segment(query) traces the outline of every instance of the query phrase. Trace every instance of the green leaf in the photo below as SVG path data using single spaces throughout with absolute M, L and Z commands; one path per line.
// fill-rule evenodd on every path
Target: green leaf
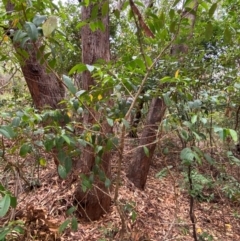
M 71 144 L 71 140 L 70 139 L 67 135 L 63 134 L 62 137 L 69 146 Z
M 113 12 L 113 13 L 118 20 L 120 17 L 120 11 L 117 9 L 116 8 Z
M 163 96 L 164 100 L 164 102 L 168 108 L 169 107 L 173 104 L 172 103 L 171 99 L 170 99 L 168 94 L 164 94 Z
M 161 13 L 158 20 L 159 28 L 158 26 L 159 30 L 163 28 L 164 28 L 165 24 L 165 15 L 164 11 L 161 11 Z M 157 24 L 155 23 L 154 23 L 155 25 Z
M 9 209 L 11 201 L 10 195 L 6 194 L 0 201 L 0 217 L 1 217 L 5 216 L 7 212 Z
M 129 122 L 127 120 L 123 119 L 122 120 L 123 125 L 127 128 L 130 128 Z
M 5 241 L 6 239 L 5 238 L 7 234 L 11 232 L 11 229 L 7 227 L 2 227 L 4 228 L 0 228 L 0 239 L 1 241 Z
M 213 27 L 210 21 L 206 26 L 205 31 L 205 35 L 207 39 L 210 39 L 212 37 L 213 31 Z
M 70 92 L 74 95 L 77 91 L 77 90 L 72 81 L 71 78 L 67 77 L 69 76 L 63 75 L 63 81 L 64 83 L 67 87 Z
M 77 92 L 76 91 L 76 96 L 79 97 L 85 93 L 86 93 L 86 90 L 81 90 Z M 81 108 L 81 107 L 80 106 L 80 108 Z
M 88 177 L 84 175 L 81 175 L 82 183 L 81 184 L 83 192 L 85 192 L 92 187 L 92 183 Z
M 209 10 L 209 17 L 212 17 L 215 12 L 215 11 L 217 7 L 217 2 L 213 4 Z
M 60 232 L 58 233 L 61 233 L 66 229 L 68 225 L 71 221 L 68 219 L 64 221 L 60 226 L 58 231 Z
M 6 125 L 2 125 L 1 127 L 0 125 L 0 134 L 1 134 L 5 137 L 10 139 L 15 137 L 16 135 L 12 128 L 12 127 Z
M 53 139 L 47 139 L 44 143 L 44 144 L 46 151 L 50 151 L 54 146 L 55 144 Z
M 43 34 L 45 37 L 49 37 L 52 33 L 57 27 L 57 17 L 55 16 L 49 16 L 47 20 L 46 20 L 42 26 Z
M 55 68 L 56 64 L 57 64 L 57 60 L 54 58 L 49 61 L 48 60 L 48 65 L 50 68 L 49 67 L 50 71 Z
M 13 230 L 20 234 L 24 234 L 25 233 L 25 229 L 23 227 L 19 226 L 15 226 Z M 0 239 L 1 241 L 1 237 Z M 21 225 L 21 224 L 20 223 L 20 225 Z
M 194 132 L 192 132 L 195 137 L 196 140 L 198 141 L 202 140 L 203 136 L 201 136 L 197 133 L 193 131 Z
M 195 0 L 186 0 L 184 4 L 184 8 L 188 8 L 193 9 L 195 2 Z
M 105 181 L 105 187 L 109 188 L 111 184 L 111 182 L 109 178 L 106 178 Z
M 229 158 L 232 163 L 237 165 L 240 166 L 240 160 L 236 157 L 235 157 L 231 151 L 228 151 L 227 154 L 228 159 Z
M 175 33 L 176 29 L 176 21 L 174 21 L 170 23 L 170 25 L 169 29 L 171 33 Z
M 67 175 L 67 173 L 66 168 L 62 165 L 58 165 L 58 171 L 59 175 L 62 179 L 66 179 Z
M 78 229 L 78 223 L 76 217 L 73 217 L 71 221 L 71 229 L 76 232 Z
M 109 1 L 105 1 L 102 6 L 102 15 L 103 17 L 107 15 L 109 11 Z
M 175 0 L 175 2 L 174 2 L 172 7 L 174 7 L 182 0 Z
M 71 160 L 70 156 L 67 156 L 64 162 L 64 166 L 66 170 L 66 173 L 69 174 L 72 169 L 72 158 Z
M 27 32 L 27 33 L 31 40 L 36 41 L 38 37 L 38 31 L 36 27 L 33 23 L 29 22 L 26 22 L 24 26 Z
M 191 117 L 191 122 L 192 124 L 196 123 L 198 117 L 199 116 L 195 115 Z
M 146 67 L 142 59 L 136 58 L 134 61 L 137 67 L 138 67 L 142 70 L 145 71 Z
M 125 10 L 126 10 L 126 9 L 129 5 L 129 1 L 124 1 L 124 3 L 122 7 L 122 11 Z
M 30 37 L 26 36 L 28 37 L 23 38 L 21 42 L 21 47 L 22 49 L 25 45 L 30 39 Z
M 165 167 L 159 172 L 155 175 L 156 178 L 161 179 L 167 176 L 167 175 L 169 171 L 173 166 L 167 166 L 169 167 Z
M 188 121 L 184 121 L 183 124 L 184 125 L 190 129 L 192 127 L 192 123 Z
M 77 31 L 78 30 L 87 24 L 86 22 L 83 21 L 79 22 L 76 26 Z
M 31 152 L 32 148 L 32 147 L 29 143 L 25 143 L 21 146 L 20 151 L 19 153 L 21 157 L 25 157 L 27 154 Z
M 238 140 L 238 135 L 236 131 L 232 129 L 229 129 L 229 132 L 234 142 L 237 142 Z
M 96 147 L 95 145 L 94 152 L 97 153 L 98 153 L 103 150 L 103 146 L 97 145 Z
M 10 206 L 14 208 L 17 206 L 17 198 L 13 196 L 10 196 Z
M 39 161 L 39 165 L 43 167 L 46 167 L 47 163 L 46 159 L 42 158 L 40 158 Z
M 78 139 L 79 144 L 84 147 L 86 147 L 87 143 L 84 139 Z
M 93 6 L 91 10 L 91 19 L 93 20 L 97 18 L 99 10 L 99 8 L 98 4 L 97 4 L 93 5 Z
M 36 15 L 33 19 L 33 24 L 37 26 L 41 25 L 47 18 L 47 16 L 45 15 Z
M 146 156 L 149 157 L 149 149 L 145 146 L 143 146 L 143 149 Z
M 7 191 L 6 190 L 3 185 L 2 186 L 0 182 L 0 193 Z
M 175 15 L 175 13 L 174 9 L 170 9 L 169 14 L 170 19 L 173 19 Z
M 201 118 L 200 121 L 204 124 L 208 123 L 207 122 L 207 119 L 205 118 Z
M 65 160 L 67 157 L 67 156 L 63 150 L 64 149 L 60 149 L 62 145 L 60 143 L 59 148 L 60 146 L 57 156 L 57 158 L 62 165 L 64 165 L 65 161 Z M 61 138 L 60 140 L 65 140 Z
M 109 125 L 109 126 L 113 127 L 114 123 L 113 119 L 107 118 L 106 118 Z
M 16 30 L 18 31 L 14 32 L 13 42 L 20 42 L 23 38 L 27 36 L 27 33 L 22 31 L 23 30 Z
M 225 141 L 227 136 L 229 132 L 228 129 L 222 128 L 224 129 L 221 129 L 218 133 L 221 139 L 221 140 Z
M 93 33 L 95 31 L 98 29 L 98 22 L 92 22 L 89 24 L 89 27 Z
M 224 43 L 230 43 L 232 39 L 232 34 L 229 28 L 227 26 L 224 32 Z
M 201 1 L 200 4 L 205 10 L 209 10 L 207 9 L 209 8 L 207 3 L 203 1 Z
M 191 164 L 194 159 L 195 156 L 193 152 L 190 148 L 185 148 L 181 151 L 180 155 L 180 159 L 184 162 L 183 163 L 188 165 Z
M 215 160 L 207 153 L 204 153 L 204 157 L 210 165 L 214 165 L 215 164 Z
M 74 213 L 77 209 L 75 206 L 72 206 L 72 207 L 68 209 L 66 213 L 67 213 L 68 216 Z
M 106 151 L 109 151 L 116 148 L 117 145 L 118 147 L 118 138 L 117 137 L 113 137 L 113 138 L 107 140 L 106 148 L 105 146 Z
M 145 59 L 148 67 L 149 67 L 153 64 L 152 59 L 148 56 L 146 54 Z
M 240 83 L 234 83 L 234 87 L 238 89 L 240 89 Z
M 198 164 L 202 164 L 202 161 L 200 157 L 197 152 L 193 152 L 194 156 L 198 163 Z
M 82 73 L 82 72 L 87 70 L 87 68 L 85 64 L 81 63 L 76 65 L 69 71 L 69 75 L 70 75 L 76 72 L 77 73 Z
M 16 118 L 13 118 L 11 125 L 14 127 L 18 127 L 20 124 L 20 120 L 22 120 L 18 117 L 14 117 Z
M 89 72 L 91 72 L 96 68 L 94 66 L 86 64 L 86 67 Z
M 137 217 L 137 214 L 134 210 L 130 213 L 132 213 L 131 216 L 132 223 L 133 221 L 134 223 Z

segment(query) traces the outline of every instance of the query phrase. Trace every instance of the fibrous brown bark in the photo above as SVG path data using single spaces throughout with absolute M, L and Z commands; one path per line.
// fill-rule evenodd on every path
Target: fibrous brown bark
M 149 169 L 151 160 L 156 146 L 156 140 L 157 132 L 159 124 L 163 118 L 166 108 L 166 106 L 163 100 L 159 98 L 154 98 L 151 103 L 149 111 L 147 118 L 147 122 L 143 130 L 140 140 L 139 147 L 136 151 L 133 161 L 130 163 L 129 168 L 127 173 L 127 177 L 134 183 L 134 185 L 140 189 L 144 189 L 146 182 Z M 147 146 L 150 155 L 146 155 L 143 146 Z
M 49 107 L 55 109 L 59 107 L 58 104 L 64 97 L 64 87 L 61 82 L 56 75 L 57 74 L 47 72 L 46 64 L 44 62 L 42 65 L 37 57 L 37 50 L 41 47 L 41 43 L 28 41 L 24 47 L 20 47 L 20 43 L 13 43 L 14 48 L 18 54 L 17 54 L 21 68 L 32 98 L 34 106 L 38 109 L 42 109 L 45 107 Z M 5 9 L 6 7 L 7 14 L 11 15 L 15 7 L 13 3 L 9 0 L 6 4 Z M 27 54 L 23 55 L 23 49 Z
M 105 1 L 98 1 L 98 20 L 102 21 L 105 28 L 104 31 L 99 30 L 92 32 L 88 25 L 84 26 L 81 31 L 82 51 L 82 61 L 86 64 L 91 65 L 100 59 L 107 61 L 111 60 L 110 59 L 109 24 L 109 19 L 108 14 L 102 16 L 101 6 Z M 88 219 L 93 220 L 100 218 L 100 216 L 108 211 L 110 207 L 111 198 L 110 198 L 108 190 L 96 175 L 94 182 L 95 187 L 86 193 L 82 191 L 80 184 L 75 191 L 75 197 L 79 204 L 79 212 Z M 87 175 L 91 173 L 95 164 L 95 156 L 93 148 L 90 146 L 86 146 L 83 151 L 81 162 L 78 161 L 77 168 L 81 168 L 81 172 Z M 90 108 L 88 113 L 85 113 L 84 118 L 84 124 L 90 126 L 95 123 L 100 121 L 100 114 L 92 108 Z M 101 163 L 100 167 L 108 178 L 110 177 L 110 152 L 105 152 L 101 157 Z M 89 71 L 85 71 L 82 76 L 82 85 L 84 90 L 89 90 L 96 84 Z M 92 3 L 86 7 L 82 7 L 82 20 L 85 21 L 90 19 L 92 10 L 96 5 Z M 108 125 L 106 121 L 101 121 L 101 131 L 103 133 L 103 139 L 105 138 L 104 135 L 112 132 L 112 128 Z M 101 94 L 106 95 L 106 92 Z
M 30 43 L 25 47 L 25 51 L 29 54 L 28 58 L 25 58 L 23 63 L 21 59 L 21 68 L 28 87 L 35 107 L 38 109 L 42 109 L 48 107 L 55 109 L 59 108 L 59 103 L 64 97 L 64 87 L 62 83 L 54 73 L 47 73 L 47 69 L 45 64 L 41 64 L 37 58 L 37 46 Z M 14 43 L 15 50 L 18 51 L 19 47 Z

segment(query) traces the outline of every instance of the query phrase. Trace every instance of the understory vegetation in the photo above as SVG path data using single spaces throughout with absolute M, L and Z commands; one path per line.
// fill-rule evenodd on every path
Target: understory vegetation
M 181 1 L 143 1 L 58 1 L 26 1 L 4 0 L 0 5 L 1 31 L 0 55 L 0 240 L 91 240 L 95 241 L 116 240 L 142 241 L 179 240 L 209 241 L 216 240 L 240 240 L 240 146 L 239 142 L 240 82 L 239 66 L 240 47 L 239 22 L 240 0 L 210 1 L 191 0 Z

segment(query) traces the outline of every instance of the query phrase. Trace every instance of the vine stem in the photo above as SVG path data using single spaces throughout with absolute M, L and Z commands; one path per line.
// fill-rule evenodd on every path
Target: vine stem
M 194 198 L 191 194 L 193 190 L 193 185 L 191 173 L 191 165 L 189 165 L 188 170 L 188 177 L 190 188 L 190 206 L 189 215 L 191 220 L 193 232 L 193 235 L 194 241 L 198 241 L 197 236 L 196 227 L 194 211 Z

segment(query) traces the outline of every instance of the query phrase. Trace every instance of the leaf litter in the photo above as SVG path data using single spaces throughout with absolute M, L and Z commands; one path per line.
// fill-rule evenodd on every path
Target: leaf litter
M 169 240 L 182 241 L 189 241 L 193 240 L 192 233 L 192 225 L 189 216 L 189 195 L 182 185 L 183 175 L 177 164 L 179 161 L 179 152 L 175 149 L 168 158 L 156 154 L 150 169 L 145 190 L 141 191 L 135 187 L 126 177 L 125 171 L 132 156 L 131 147 L 127 146 L 125 152 L 125 162 L 121 171 L 121 185 L 119 191 L 119 202 L 123 210 L 127 228 L 126 239 L 121 232 L 121 220 L 116 206 L 112 204 L 110 212 L 104 215 L 100 220 L 92 222 L 87 222 L 78 218 L 78 228 L 75 232 L 68 227 L 61 233 L 59 233 L 59 227 L 68 219 L 67 210 L 73 206 L 74 200 L 73 194 L 77 183 L 70 179 L 62 180 L 57 175 L 56 167 L 53 162 L 45 168 L 41 168 L 39 174 L 35 173 L 35 176 L 39 175 L 41 185 L 33 187 L 31 190 L 24 188 L 24 183 L 22 178 L 9 180 L 8 188 L 13 191 L 18 188 L 18 204 L 16 210 L 10 210 L 7 217 L 0 220 L 0 226 L 6 225 L 10 217 L 23 222 L 24 226 L 24 235 L 16 236 L 11 236 L 8 240 L 39 240 L 74 241 L 72 240 L 85 241 L 121 240 L 138 241 L 148 240 L 159 241 Z M 220 195 L 219 197 L 209 202 L 195 202 L 195 211 L 196 227 L 197 233 L 203 237 L 201 240 L 218 240 L 231 241 L 240 240 L 240 212 L 239 203 L 233 203 Z M 173 166 L 168 174 L 160 178 L 156 178 L 156 174 L 163 169 L 168 165 Z M 112 162 L 112 174 L 114 179 L 116 169 L 117 156 L 114 155 Z M 1 183 L 5 175 L 12 176 L 4 170 L 2 170 Z M 31 162 L 35 160 L 27 160 Z

